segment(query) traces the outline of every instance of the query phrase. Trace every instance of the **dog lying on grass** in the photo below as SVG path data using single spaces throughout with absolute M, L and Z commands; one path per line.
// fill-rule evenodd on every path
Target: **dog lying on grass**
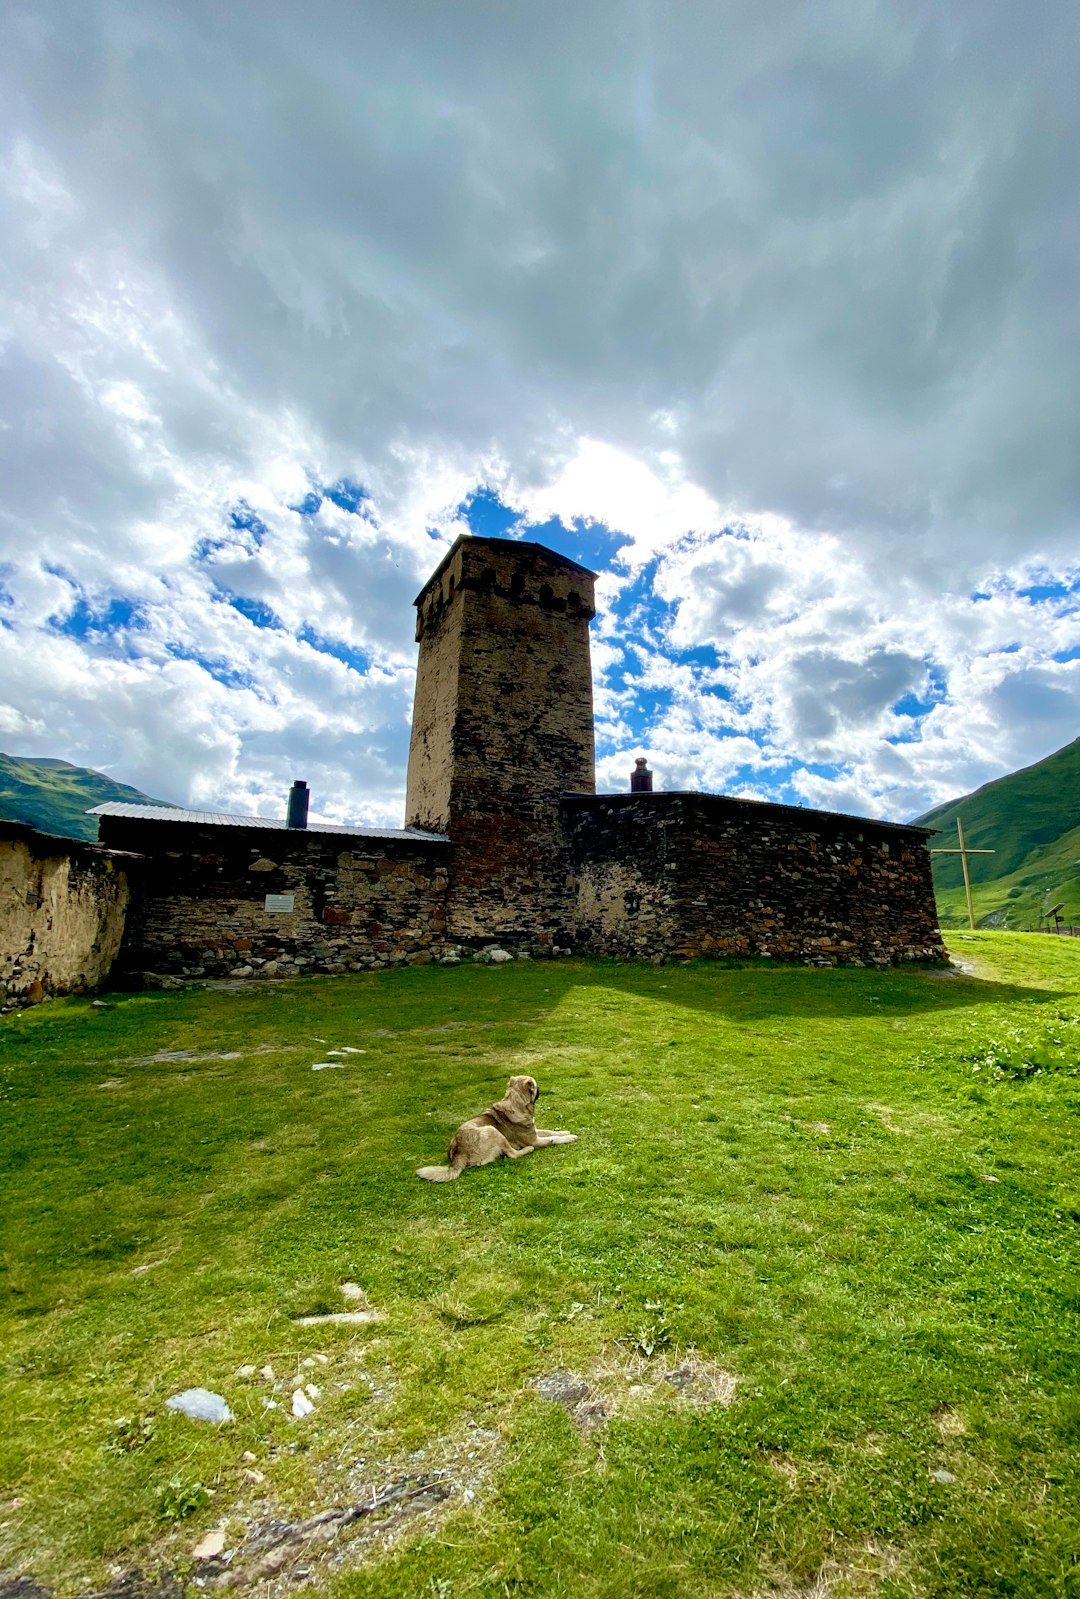
M 576 1135 L 569 1132 L 538 1129 L 535 1124 L 534 1108 L 540 1092 L 534 1077 L 517 1075 L 510 1077 L 504 1098 L 461 1126 L 451 1140 L 448 1152 L 448 1165 L 420 1167 L 415 1174 L 423 1179 L 436 1182 L 453 1182 L 468 1166 L 484 1166 L 501 1158 L 516 1159 L 529 1154 L 535 1149 L 576 1141 Z

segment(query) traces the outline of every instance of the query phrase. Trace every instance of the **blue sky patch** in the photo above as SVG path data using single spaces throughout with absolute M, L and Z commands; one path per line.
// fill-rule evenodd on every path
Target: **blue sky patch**
M 260 600 L 219 590 L 215 597 L 220 601 L 229 605 L 258 627 L 285 631 L 285 624 L 272 608 Z
M 92 605 L 84 596 L 80 596 L 67 617 L 49 619 L 53 630 L 65 636 L 81 640 L 91 639 L 96 635 L 112 636 L 128 628 L 145 626 L 145 619 L 139 609 L 137 602 L 123 597 L 115 597 Z
M 324 490 L 326 498 L 341 509 L 351 513 L 359 513 L 361 509 L 370 499 L 368 492 L 360 483 L 348 478 L 342 478 Z
M 372 666 L 372 658 L 361 649 L 322 635 L 309 626 L 305 626 L 299 632 L 297 636 L 301 642 L 307 644 L 319 653 L 332 657 L 363 676 Z
M 169 655 L 175 659 L 193 663 L 197 665 L 218 683 L 228 688 L 254 691 L 261 699 L 266 699 L 267 695 L 250 673 L 239 671 L 227 665 L 225 661 L 213 658 L 175 643 L 171 643 L 167 646 Z
M 257 548 L 261 546 L 269 531 L 265 523 L 246 502 L 241 501 L 230 510 L 227 518 L 229 526 L 236 530 L 250 533 Z

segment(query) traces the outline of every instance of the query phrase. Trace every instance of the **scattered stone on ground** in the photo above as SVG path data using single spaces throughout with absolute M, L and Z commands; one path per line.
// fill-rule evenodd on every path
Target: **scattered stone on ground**
M 233 1413 L 223 1397 L 204 1388 L 199 1387 L 185 1390 L 168 1398 L 165 1402 L 166 1408 L 181 1413 L 190 1419 L 218 1423 L 226 1422 L 233 1419 Z
M 0 1599 L 51 1599 L 51 1590 L 39 1584 L 30 1577 L 23 1575 L 7 1575 L 0 1573 Z
M 385 1312 L 370 1308 L 359 1310 L 307 1315 L 292 1319 L 295 1326 L 308 1326 L 325 1324 L 360 1325 L 385 1319 Z
M 113 1568 L 113 1579 L 106 1588 L 81 1595 L 79 1599 L 180 1599 L 184 1587 L 175 1572 L 167 1570 L 152 1575 L 144 1574 L 141 1568 Z
M 240 1378 L 249 1378 L 256 1375 L 256 1369 L 254 1365 L 246 1364 L 236 1368 L 235 1375 Z
M 529 1386 L 546 1401 L 558 1403 L 569 1409 L 575 1406 L 590 1393 L 590 1386 L 585 1378 L 561 1368 L 553 1372 L 530 1380 Z
M 196 1544 L 191 1553 L 194 1560 L 199 1561 L 206 1561 L 214 1558 L 221 1554 L 224 1549 L 226 1541 L 226 1529 L 218 1528 L 209 1532 Z
M 941 1484 L 950 1484 L 956 1482 L 956 1476 L 945 1468 L 932 1468 L 929 1475 L 937 1482 Z
M 373 1488 L 360 1502 L 325 1511 L 294 1523 L 273 1519 L 257 1526 L 236 1550 L 227 1566 L 221 1561 L 219 1570 L 206 1586 L 237 1589 L 260 1584 L 284 1574 L 286 1568 L 303 1557 L 310 1557 L 314 1546 L 332 1544 L 346 1528 L 373 1519 L 383 1528 L 392 1518 L 433 1508 L 450 1497 L 454 1485 L 440 1473 L 400 1477 L 376 1492 Z
M 292 1414 L 296 1419 L 301 1419 L 311 1414 L 314 1408 L 313 1403 L 301 1387 L 293 1391 L 291 1406 Z
M 484 964 L 503 964 L 514 960 L 513 954 L 497 946 L 489 946 L 475 953 L 474 959 L 475 963 Z
M 562 1369 L 530 1380 L 529 1386 L 544 1400 L 562 1405 L 580 1431 L 588 1431 L 622 1408 L 668 1396 L 700 1409 L 714 1405 L 728 1406 L 733 1401 L 739 1378 L 690 1349 L 675 1365 L 638 1356 L 594 1363 L 586 1375 Z
M 328 1069 L 344 1069 L 344 1063 L 339 1061 L 325 1061 L 312 1064 L 311 1071 L 320 1071 Z
M 293 1522 L 266 1512 L 254 1524 L 239 1511 L 240 1527 L 231 1546 L 224 1526 L 207 1533 L 177 1571 L 166 1567 L 145 1575 L 141 1568 L 110 1567 L 108 1586 L 78 1599 L 179 1599 L 193 1587 L 205 1594 L 259 1589 L 259 1599 L 285 1599 L 321 1569 L 344 1571 L 375 1551 L 384 1556 L 405 1538 L 414 1536 L 418 1519 L 432 1531 L 452 1502 L 474 1504 L 497 1460 L 503 1435 L 465 1416 L 447 1438 L 437 1440 L 402 1459 L 378 1461 L 376 1478 L 362 1456 L 342 1477 L 341 1504 Z M 51 1591 L 28 1574 L 0 1574 L 0 1599 L 52 1599 Z M 251 1467 L 242 1474 L 255 1486 L 265 1483 L 264 1474 Z M 188 1572 L 187 1559 L 198 1559 L 198 1577 Z M 249 1450 L 241 1458 L 255 1458 Z
M 175 1063 L 202 1064 L 214 1061 L 228 1061 L 244 1058 L 244 1053 L 239 1051 L 210 1052 L 199 1054 L 189 1048 L 179 1050 L 163 1050 L 151 1055 L 126 1058 L 117 1064 L 134 1065 L 150 1065 Z M 269 1053 L 267 1046 L 262 1046 L 248 1053 Z
M 360 1285 L 352 1281 L 345 1281 L 340 1284 L 340 1292 L 347 1301 L 361 1302 L 366 1304 L 367 1298 L 365 1291 Z

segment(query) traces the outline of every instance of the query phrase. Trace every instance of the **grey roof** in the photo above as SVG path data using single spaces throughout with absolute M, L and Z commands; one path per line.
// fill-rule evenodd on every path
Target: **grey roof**
M 447 835 L 411 828 L 398 829 L 331 824 L 309 823 L 306 829 L 288 829 L 284 819 L 190 810 L 184 808 L 120 803 L 105 803 L 90 810 L 85 814 L 149 821 L 299 832 L 305 831 L 331 835 L 427 842 L 449 842 Z

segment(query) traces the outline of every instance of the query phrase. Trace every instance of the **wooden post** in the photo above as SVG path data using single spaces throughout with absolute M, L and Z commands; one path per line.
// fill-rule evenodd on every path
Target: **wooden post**
M 970 878 L 968 866 L 968 854 L 965 842 L 961 818 L 957 816 L 957 824 L 961 859 L 969 921 L 970 930 L 975 930 L 975 922 Z
M 931 854 L 959 854 L 961 858 L 970 930 L 975 930 L 975 922 L 971 886 L 968 865 L 968 855 L 976 853 L 996 853 L 991 849 L 971 849 L 966 844 L 961 819 L 958 815 L 957 822 L 959 849 L 938 848 L 929 850 Z

